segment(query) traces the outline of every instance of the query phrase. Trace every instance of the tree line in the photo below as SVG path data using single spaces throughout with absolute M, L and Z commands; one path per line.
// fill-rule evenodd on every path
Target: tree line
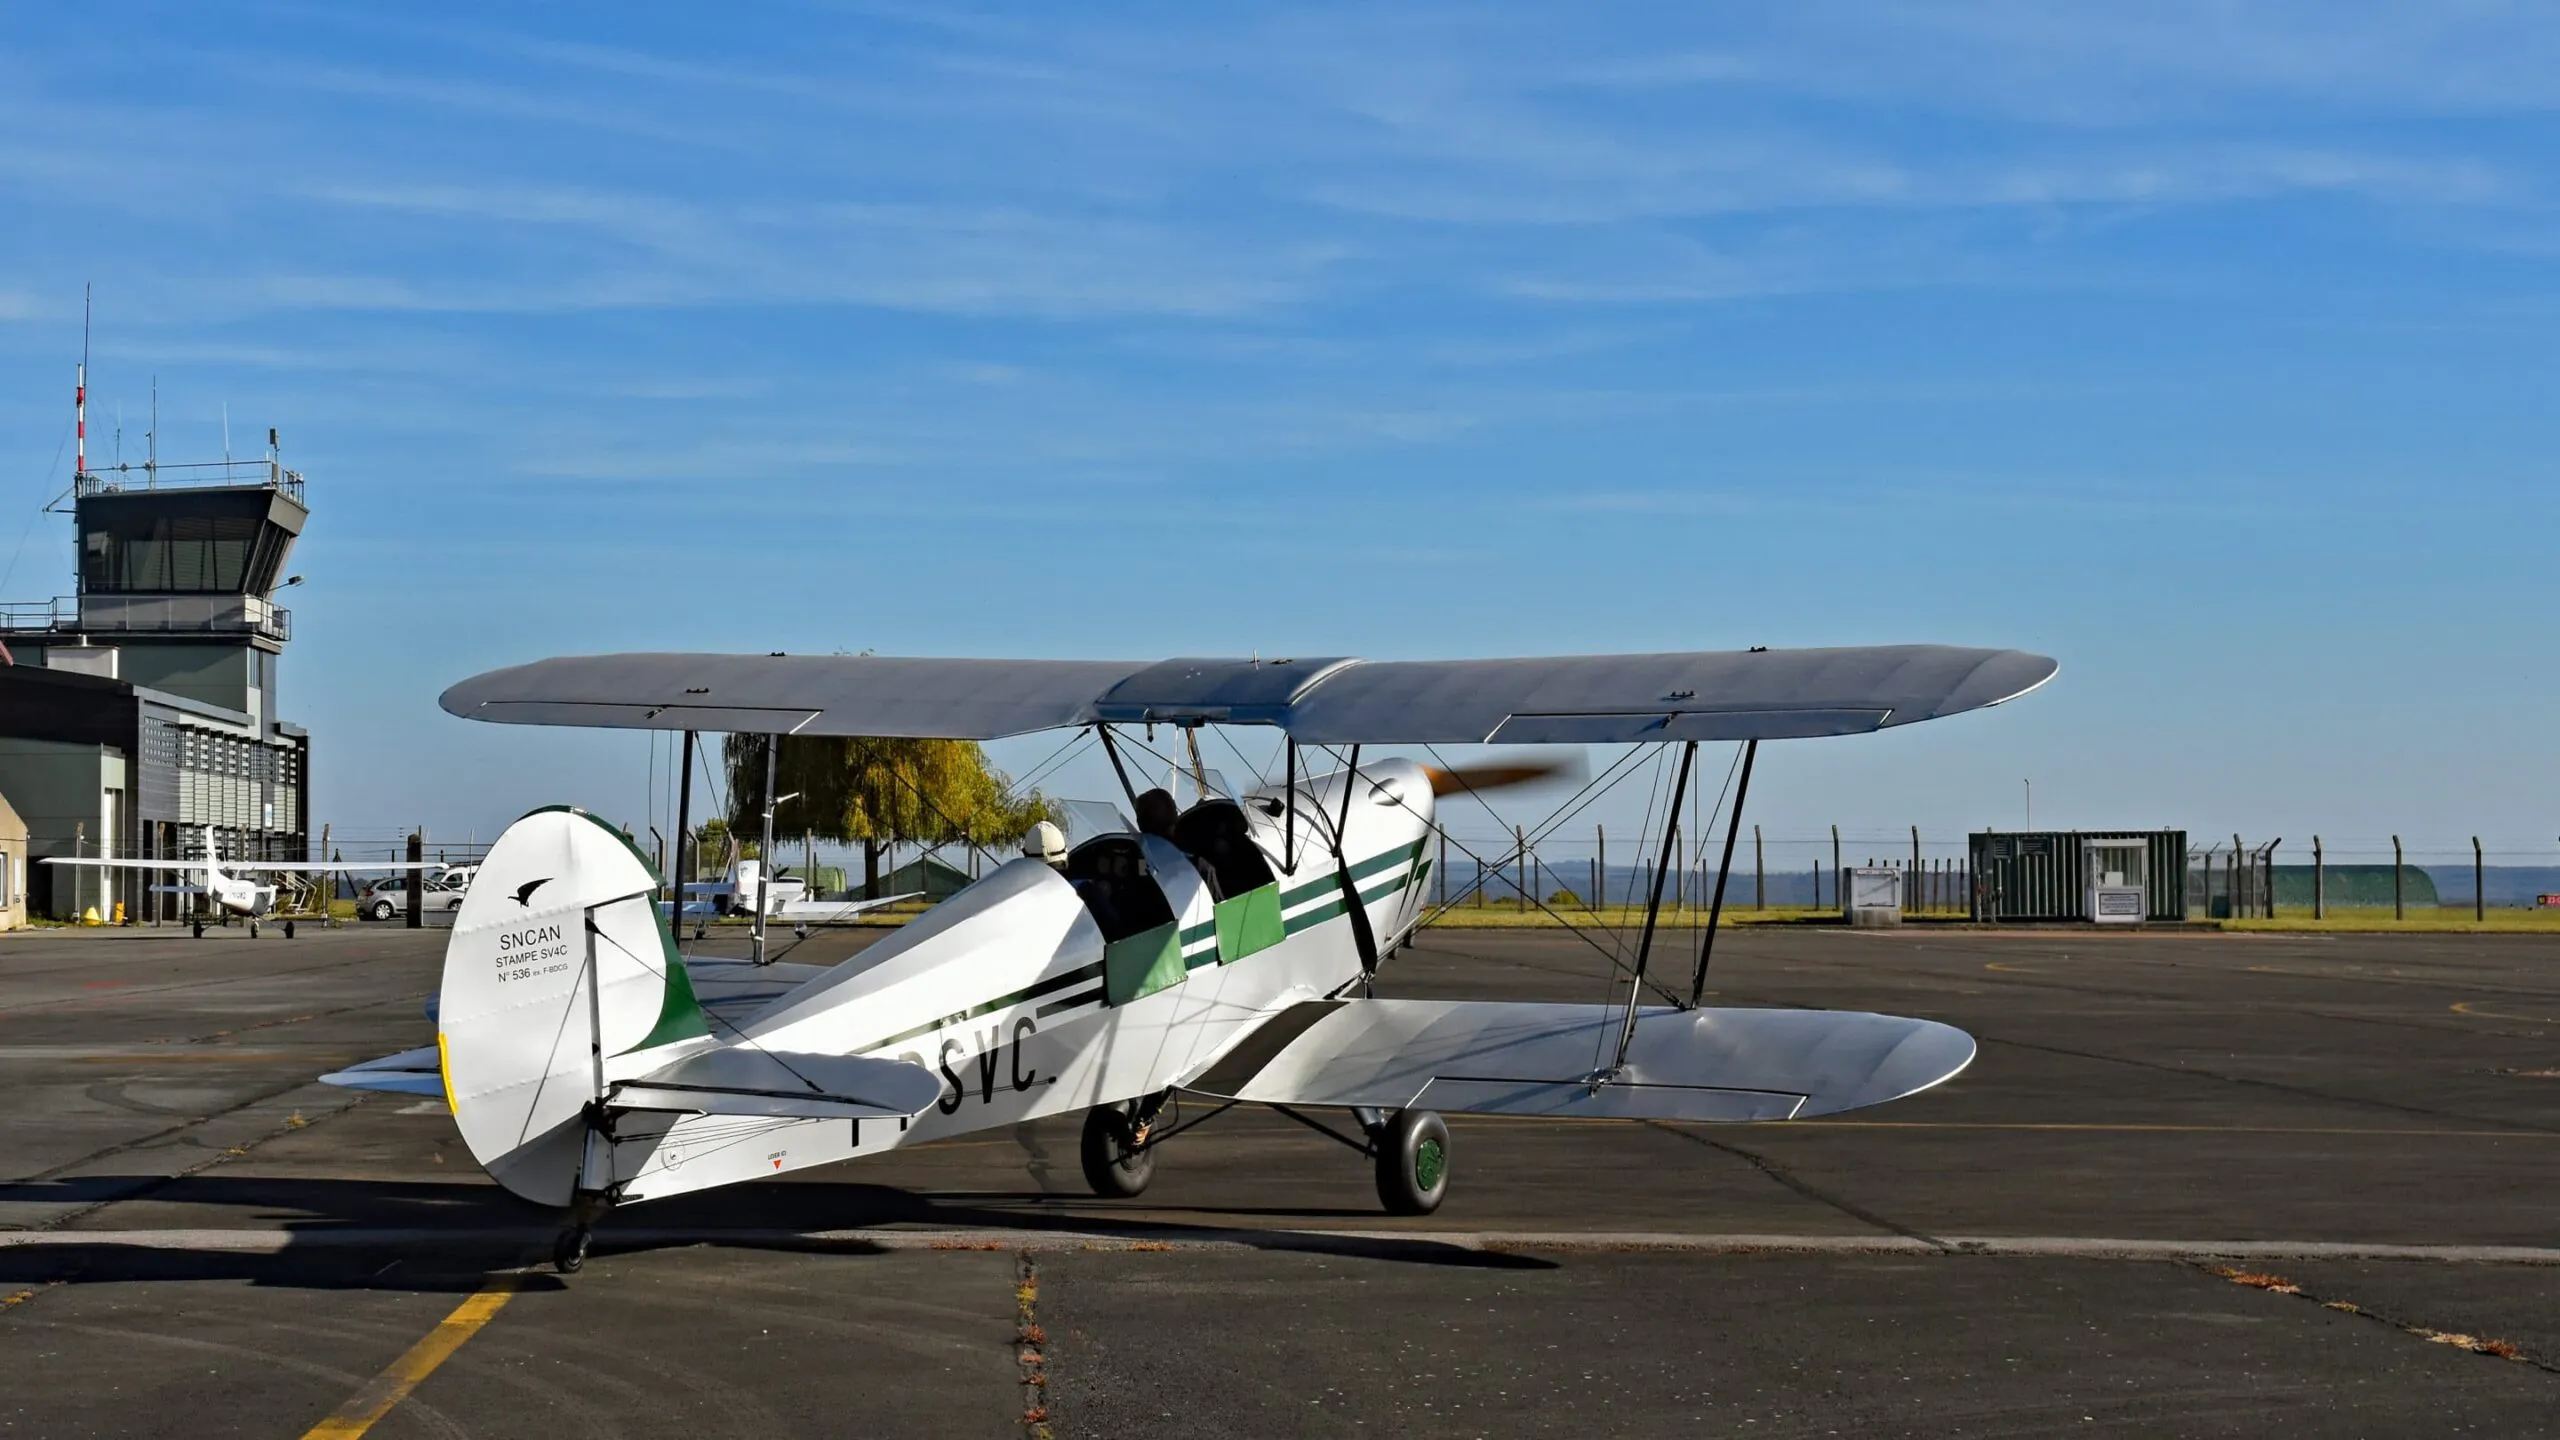
M 863 848 L 865 898 L 879 894 L 881 856 L 892 843 L 932 845 L 959 843 L 988 849 L 1020 839 L 1037 821 L 1054 819 L 1053 806 L 1037 789 L 1016 795 L 1009 777 L 991 765 L 979 744 L 965 741 L 885 737 L 783 736 L 774 755 L 775 791 L 784 798 L 776 808 L 776 836 L 806 835 Z M 741 838 L 762 834 L 767 753 L 772 736 L 735 733 L 724 738 L 723 755 L 729 797 L 727 827 Z

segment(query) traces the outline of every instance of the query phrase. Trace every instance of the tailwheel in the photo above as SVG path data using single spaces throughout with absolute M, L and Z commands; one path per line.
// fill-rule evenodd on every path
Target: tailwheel
M 566 1228 L 555 1241 L 552 1258 L 555 1269 L 560 1274 L 574 1274 L 583 1268 L 592 1238 L 592 1229 L 583 1223 Z
M 1432 1111 L 1411 1109 L 1395 1112 L 1371 1133 L 1378 1193 L 1386 1210 L 1393 1215 L 1419 1216 L 1435 1212 L 1445 1195 L 1448 1173 L 1448 1129 L 1440 1116 Z
M 1080 1158 L 1087 1182 L 1096 1195 L 1106 1198 L 1132 1198 L 1143 1192 L 1151 1179 L 1155 1161 L 1154 1151 L 1145 1145 L 1145 1136 L 1130 1105 L 1100 1106 L 1088 1111 L 1080 1145 Z

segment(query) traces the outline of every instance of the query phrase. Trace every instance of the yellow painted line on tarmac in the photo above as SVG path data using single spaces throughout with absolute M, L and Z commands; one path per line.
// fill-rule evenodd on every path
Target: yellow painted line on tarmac
M 362 1436 L 501 1311 L 514 1294 L 518 1278 L 508 1274 L 495 1279 L 467 1299 L 418 1342 L 328 1416 L 305 1433 L 302 1440 L 353 1440 Z
M 2474 1018 L 2487 1018 L 2538 1024 L 2560 1024 L 2560 1018 L 2545 1016 L 2537 1017 L 2477 1008 L 2475 1002 L 2458 1002 L 2450 1006 L 2451 1012 Z
M 2022 966 L 2013 965 L 2006 962 L 1993 961 L 1984 963 L 1984 970 L 2008 973 L 2041 973 Z

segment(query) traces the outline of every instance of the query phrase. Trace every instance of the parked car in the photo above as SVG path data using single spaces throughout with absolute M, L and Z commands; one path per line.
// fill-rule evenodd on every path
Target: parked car
M 357 914 L 364 919 L 388 921 L 406 914 L 408 876 L 395 875 L 373 882 L 357 899 Z M 421 893 L 424 911 L 458 911 L 476 867 L 469 871 L 452 871 L 428 880 Z

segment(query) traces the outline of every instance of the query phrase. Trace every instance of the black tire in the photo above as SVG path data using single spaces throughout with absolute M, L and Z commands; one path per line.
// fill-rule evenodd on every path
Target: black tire
M 289 940 L 295 938 L 296 932 L 296 922 L 289 919 L 284 922 L 283 929 L 284 938 Z
M 375 902 L 370 911 L 371 918 L 377 921 L 386 922 L 394 918 L 395 910 L 391 902 L 384 900 Z
M 193 938 L 202 940 L 205 930 L 205 926 L 202 920 L 198 919 L 192 923 Z
M 563 1231 L 555 1242 L 552 1259 L 557 1272 L 563 1274 L 576 1274 L 585 1264 L 591 1241 L 591 1230 L 582 1224 Z
M 1108 1106 L 1090 1109 L 1084 1124 L 1079 1154 L 1087 1183 L 1098 1197 L 1123 1199 L 1135 1197 L 1144 1191 L 1151 1179 L 1155 1161 L 1153 1149 L 1134 1147 L 1132 1119 L 1124 1107 Z
M 1439 1114 L 1424 1110 L 1399 1110 L 1371 1137 L 1376 1150 L 1376 1187 L 1384 1208 L 1391 1214 L 1407 1216 L 1428 1215 L 1438 1208 L 1444 1196 L 1448 1177 L 1448 1129 Z
M 249 938 L 254 939 L 259 938 L 259 922 L 254 918 L 249 920 L 247 926 Z

